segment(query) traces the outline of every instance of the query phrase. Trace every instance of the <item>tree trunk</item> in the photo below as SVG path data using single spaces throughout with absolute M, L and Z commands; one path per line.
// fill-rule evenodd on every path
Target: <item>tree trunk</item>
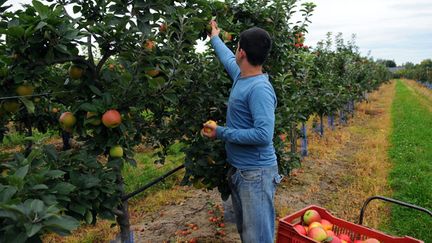
M 124 243 L 133 243 L 133 237 L 131 234 L 130 227 L 130 223 L 128 209 L 128 201 L 126 200 L 122 201 L 118 208 L 119 213 L 118 213 L 116 218 L 117 222 L 120 227 L 120 232 L 121 242 Z M 120 186 L 122 192 L 122 196 L 124 196 L 124 182 L 123 178 L 121 174 L 121 170 L 120 168 L 116 168 L 117 180 L 117 182 Z
M 323 114 L 320 114 L 320 136 L 323 137 L 324 133 L 323 118 Z
M 65 151 L 71 148 L 70 143 L 70 133 L 62 130 L 62 135 L 63 147 L 63 151 Z
M 332 130 L 336 129 L 335 128 L 334 123 L 334 115 L 332 114 L 328 116 L 328 125 L 331 129 Z
M 291 123 L 290 131 L 290 135 L 291 151 L 293 153 L 297 153 L 297 138 L 296 129 L 296 125 L 295 123 Z
M 303 157 L 308 155 L 308 146 L 307 135 L 307 131 L 306 127 L 305 122 L 302 123 L 302 127 L 301 129 L 302 133 L 301 154 Z
M 346 120 L 345 113 L 343 109 L 341 109 L 340 112 L 339 116 L 339 120 L 340 124 L 346 124 Z
M 27 137 L 31 137 L 32 135 L 32 126 L 30 118 L 28 114 L 27 113 L 25 123 L 27 131 L 26 130 L 26 135 Z M 27 141 L 27 144 L 25 149 L 25 153 L 24 153 L 26 157 L 31 153 L 33 142 L 34 141 L 31 140 Z

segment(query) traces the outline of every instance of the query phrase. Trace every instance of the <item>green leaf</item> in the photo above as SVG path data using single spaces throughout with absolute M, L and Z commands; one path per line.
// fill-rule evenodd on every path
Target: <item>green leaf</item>
M 27 166 L 24 166 L 20 168 L 15 172 L 14 176 L 19 177 L 17 178 L 23 179 L 27 174 L 29 169 L 29 165 L 25 165 Z
M 25 29 L 20 26 L 12 26 L 14 27 L 9 27 L 7 31 L 7 35 L 8 34 L 15 37 L 19 38 L 23 36 L 25 33 Z
M 49 159 L 56 161 L 58 158 L 58 156 L 57 151 L 56 151 L 54 146 L 50 145 L 43 147 L 44 151 L 45 154 L 48 155 Z
M 93 220 L 93 216 L 90 210 L 89 209 L 86 213 L 85 218 L 87 224 L 91 224 Z
M 96 106 L 92 104 L 88 103 L 84 103 L 80 105 L 80 109 L 85 111 L 96 112 L 97 110 Z
M 89 85 L 90 90 L 95 94 L 99 96 L 102 96 L 102 92 L 95 86 L 93 85 Z
M 18 216 L 25 216 L 25 213 L 22 207 L 21 206 L 13 205 L 4 204 L 0 204 L 0 209 L 4 209 L 5 210 L 9 212 L 10 213 L 4 213 L 2 216 L 6 216 L 4 217 L 10 216 L 14 217 Z M 13 214 L 14 216 L 11 215 Z M 1 210 L 0 211 L 1 212 L 2 212 Z M 1 215 L 1 213 L 0 214 Z
M 66 172 L 59 170 L 51 170 L 47 172 L 45 176 L 48 178 L 52 178 L 53 179 L 61 177 L 65 174 L 66 174 Z
M 43 222 L 45 226 L 46 226 L 51 230 L 61 235 L 65 235 L 69 233 L 73 230 L 79 227 L 79 221 L 69 216 L 63 216 L 61 217 L 51 218 Z
M 100 184 L 100 179 L 97 178 L 93 176 L 88 175 L 88 176 L 85 177 L 83 181 L 84 185 L 84 188 L 90 188 L 96 186 Z
M 162 87 L 165 83 L 165 79 L 162 77 L 156 77 L 158 78 L 153 78 L 149 80 L 149 86 L 154 89 L 158 89 L 162 88 Z
M 35 111 L 35 107 L 33 101 L 30 100 L 24 97 L 19 97 L 19 98 L 25 106 L 28 112 L 28 113 L 33 114 Z
M 33 185 L 32 190 L 41 190 L 48 189 L 48 186 L 44 184 L 39 184 L 34 186 Z
M 47 23 L 43 21 L 40 21 L 36 27 L 35 30 L 38 30 L 42 28 L 47 25 Z
M 84 216 L 87 210 L 85 206 L 75 203 L 74 203 L 72 204 L 71 204 L 69 208 L 70 208 L 70 210 L 79 214 L 83 216 Z
M 30 205 L 30 209 L 34 212 L 36 213 L 40 213 L 42 212 L 44 208 L 44 204 L 43 201 L 39 200 L 40 199 L 36 199 L 32 201 Z
M 107 93 L 104 93 L 103 95 L 103 99 L 105 106 L 111 106 L 112 104 L 112 100 L 113 102 L 111 94 Z
M 34 30 L 33 26 L 29 26 L 25 31 L 25 35 L 24 33 L 25 38 L 29 38 L 34 32 Z
M 63 182 L 61 182 L 57 184 L 56 185 L 52 190 L 53 192 L 57 192 L 59 194 L 68 194 L 73 191 L 76 187 L 73 185 L 69 183 Z
M 80 7 L 82 6 L 76 5 L 74 7 L 73 5 L 73 10 L 74 14 L 75 14 L 81 11 L 82 8 Z
M 176 94 L 172 94 L 172 93 L 170 94 L 163 94 L 163 97 L 167 100 L 171 102 L 172 104 L 176 104 L 178 103 L 178 99 Z
M 74 30 L 70 30 L 65 33 L 63 37 L 64 38 L 69 40 L 73 40 L 78 37 L 79 33 L 80 33 L 79 30 L 73 29 Z
M 34 0 L 31 2 L 35 9 L 38 13 L 40 15 L 41 19 L 45 19 L 47 18 L 50 11 L 50 7 L 43 5 L 41 2 Z
M 17 188 L 12 186 L 6 186 L 4 190 L 0 191 L 0 202 L 7 202 L 14 196 L 17 191 Z
M 59 44 L 53 47 L 60 52 L 65 53 L 63 54 L 71 55 L 71 54 L 68 50 L 66 46 L 62 44 Z
M 8 218 L 12 220 L 17 221 L 18 219 L 18 215 L 12 211 L 7 210 L 3 209 L 2 208 L 1 203 L 0 205 L 0 218 Z M 1 240 L 1 236 L 0 238 Z
M 40 224 L 32 224 L 31 226 L 27 228 L 26 226 L 26 235 L 29 237 L 31 237 L 37 233 L 42 229 L 42 225 Z

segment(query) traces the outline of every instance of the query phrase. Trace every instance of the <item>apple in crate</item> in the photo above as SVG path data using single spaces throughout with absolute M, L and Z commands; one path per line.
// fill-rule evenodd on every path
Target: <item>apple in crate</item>
M 341 239 L 340 239 L 336 236 L 331 237 L 327 238 L 326 242 L 331 243 L 342 243 Z
M 329 237 L 333 237 L 337 235 L 331 230 L 326 230 L 326 232 Z
M 318 222 L 313 222 L 309 225 L 309 229 L 315 228 L 316 227 L 320 227 L 324 229 L 324 227 Z
M 307 236 L 317 241 L 321 242 L 327 239 L 328 238 L 326 232 L 323 228 L 319 227 L 314 227 L 316 228 L 309 229 L 308 235 Z
M 354 242 L 352 243 L 364 243 L 364 241 L 360 240 L 354 240 Z
M 318 222 L 322 219 L 321 218 L 319 214 L 316 210 L 311 209 L 306 211 L 303 216 L 303 220 L 305 223 L 305 224 L 309 225 L 314 222 Z
M 374 238 L 369 238 L 365 240 L 364 239 L 363 243 L 379 243 L 381 242 Z
M 320 224 L 321 222 L 322 227 L 326 230 L 332 230 L 333 228 L 333 224 L 328 221 L 329 220 L 321 219 Z
M 351 243 L 352 242 L 349 236 L 345 234 L 340 234 L 339 237 L 341 240 L 346 242 L 347 243 Z
M 299 225 L 295 225 L 294 228 L 299 234 L 304 235 L 306 236 L 307 234 L 307 232 L 304 226 L 297 224 Z

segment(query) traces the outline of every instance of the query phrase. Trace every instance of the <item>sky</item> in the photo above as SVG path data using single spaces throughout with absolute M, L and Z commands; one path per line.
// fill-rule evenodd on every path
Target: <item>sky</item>
M 314 2 L 317 6 L 312 17 L 305 43 L 310 46 L 315 46 L 318 41 L 325 39 L 327 32 L 337 33 L 342 32 L 345 40 L 350 40 L 352 34 L 356 34 L 356 43 L 360 48 L 360 52 L 365 56 L 370 54 L 374 59 L 388 59 L 393 60 L 399 65 L 408 62 L 418 63 L 427 58 L 432 58 L 432 0 L 307 0 Z M 6 4 L 11 4 L 17 7 L 22 3 L 30 3 L 32 0 L 9 0 Z M 307 2 L 304 0 L 300 0 L 300 2 Z
M 374 58 L 389 59 L 393 60 L 399 65 L 406 62 L 411 62 L 418 63 L 427 58 L 432 58 L 432 0 L 312 0 L 317 6 L 312 17 L 309 32 L 306 36 L 306 43 L 313 46 L 320 40 L 324 39 L 327 32 L 337 33 L 342 32 L 346 40 L 350 39 L 352 34 L 356 34 L 356 43 L 360 47 L 360 51 L 363 55 L 367 55 L 369 51 Z

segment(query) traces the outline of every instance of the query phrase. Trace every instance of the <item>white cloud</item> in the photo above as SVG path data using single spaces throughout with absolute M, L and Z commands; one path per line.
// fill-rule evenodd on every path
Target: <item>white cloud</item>
M 382 58 L 393 59 L 399 64 L 409 61 L 418 62 L 427 58 L 432 58 L 432 30 L 430 27 L 432 23 L 432 2 L 428 0 L 365 0 L 361 1 L 355 0 L 314 0 L 313 2 L 317 5 L 314 14 L 311 18 L 312 24 L 310 24 L 309 33 L 306 37 L 306 43 L 313 46 L 320 40 L 324 39 L 327 32 L 342 32 L 348 41 L 352 33 L 356 34 L 357 38 L 357 44 L 364 55 L 371 51 L 371 55 L 376 58 Z

